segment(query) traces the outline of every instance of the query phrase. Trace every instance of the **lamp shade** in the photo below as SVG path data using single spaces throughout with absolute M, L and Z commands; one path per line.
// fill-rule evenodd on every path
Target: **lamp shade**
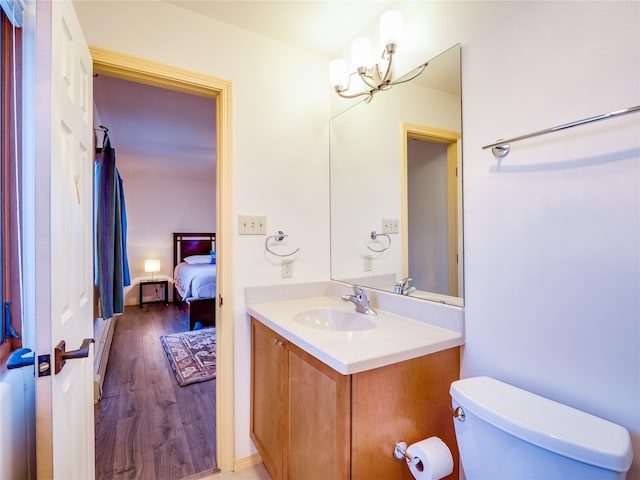
M 348 77 L 347 65 L 346 61 L 341 59 L 337 59 L 330 62 L 329 68 L 329 72 L 330 82 L 333 87 L 338 87 L 342 88 L 347 85 Z
M 359 37 L 354 40 L 352 44 L 352 59 L 353 67 L 357 69 L 360 68 L 369 68 L 372 63 L 372 52 L 371 39 L 364 37 Z
M 156 259 L 146 259 L 144 263 L 144 271 L 147 273 L 159 272 L 160 270 L 160 260 Z
M 397 45 L 401 41 L 403 32 L 403 18 L 401 12 L 392 10 L 386 12 L 381 16 L 380 23 L 380 40 L 383 46 L 391 44 Z

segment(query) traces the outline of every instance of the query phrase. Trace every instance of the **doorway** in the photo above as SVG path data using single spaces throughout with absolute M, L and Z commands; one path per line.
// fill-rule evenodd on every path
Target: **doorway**
M 232 183 L 231 138 L 231 82 L 165 65 L 96 48 L 90 48 L 94 73 L 215 99 L 216 131 L 216 171 L 217 187 L 216 191 L 217 217 L 216 223 L 217 241 L 217 295 L 216 312 L 217 336 L 216 423 L 217 466 L 222 472 L 234 470 L 233 444 L 234 440 L 233 423 L 233 329 L 232 272 L 230 265 L 232 257 L 232 204 L 231 187 Z M 221 308 L 224 300 L 225 308 Z
M 462 293 L 460 257 L 458 253 L 461 249 L 461 240 L 458 230 L 461 219 L 460 199 L 461 191 L 459 172 L 460 133 L 413 124 L 403 123 L 402 158 L 402 206 L 403 244 L 402 249 L 403 277 L 411 276 L 417 289 L 458 298 Z

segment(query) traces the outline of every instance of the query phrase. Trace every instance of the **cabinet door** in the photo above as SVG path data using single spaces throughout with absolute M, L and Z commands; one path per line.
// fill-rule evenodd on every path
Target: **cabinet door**
M 395 460 L 392 454 L 395 443 L 404 440 L 409 444 L 433 436 L 438 436 L 447 444 L 454 458 L 454 470 L 447 479 L 458 479 L 458 453 L 450 404 L 449 385 L 459 378 L 459 348 L 453 348 L 439 352 L 372 370 L 354 374 L 352 380 L 352 480 L 366 480 L 377 478 L 388 480 L 407 480 L 413 478 L 404 462 Z
M 274 332 L 259 322 L 252 318 L 251 323 L 252 336 L 251 341 L 252 348 L 251 363 L 251 385 L 252 389 L 251 400 L 251 437 L 269 473 L 274 480 L 283 478 L 282 466 L 283 452 L 283 425 L 284 349 L 283 339 Z
M 285 387 L 287 397 L 288 409 L 285 432 L 284 467 L 285 478 L 293 480 L 341 480 L 350 478 L 350 411 L 351 407 L 350 392 L 351 378 L 340 374 L 300 349 L 292 345 L 288 345 L 286 351 L 287 357 L 286 366 L 288 381 Z

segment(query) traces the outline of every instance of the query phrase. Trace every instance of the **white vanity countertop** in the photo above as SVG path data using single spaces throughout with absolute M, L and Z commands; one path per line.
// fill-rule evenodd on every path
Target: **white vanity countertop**
M 322 307 L 351 312 L 355 311 L 354 305 L 335 297 L 325 296 L 248 304 L 247 312 L 290 342 L 312 355 L 342 374 L 352 374 L 408 360 L 464 344 L 463 335 L 459 332 L 378 310 L 376 316 L 365 316 L 377 326 L 368 330 L 346 331 L 324 330 L 303 325 L 293 320 L 294 315 L 303 311 Z

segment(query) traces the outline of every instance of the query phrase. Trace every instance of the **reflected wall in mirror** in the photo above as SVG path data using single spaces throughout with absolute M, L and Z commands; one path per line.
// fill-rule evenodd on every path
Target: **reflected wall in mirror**
M 369 103 L 360 102 L 332 119 L 330 124 L 331 220 L 331 277 L 336 280 L 456 305 L 463 305 L 461 100 L 460 63 L 460 46 L 456 45 L 432 59 L 422 75 L 410 82 L 380 93 Z M 410 285 L 399 285 L 407 277 L 413 278 Z

